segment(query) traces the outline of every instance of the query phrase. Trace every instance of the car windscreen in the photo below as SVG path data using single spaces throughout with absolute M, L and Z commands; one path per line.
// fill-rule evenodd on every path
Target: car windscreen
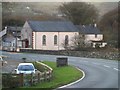
M 20 65 L 18 68 L 19 71 L 29 71 L 34 70 L 34 67 L 31 65 Z

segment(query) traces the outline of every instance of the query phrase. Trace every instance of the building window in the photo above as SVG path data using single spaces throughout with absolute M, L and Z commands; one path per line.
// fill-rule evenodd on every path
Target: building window
M 43 35 L 42 40 L 42 44 L 45 45 L 46 45 L 46 35 Z
M 54 38 L 54 45 L 57 45 L 57 35 L 55 35 Z
M 95 38 L 97 38 L 97 34 L 95 34 Z
M 69 38 L 67 34 L 65 37 L 65 45 L 68 45 L 69 41 Z

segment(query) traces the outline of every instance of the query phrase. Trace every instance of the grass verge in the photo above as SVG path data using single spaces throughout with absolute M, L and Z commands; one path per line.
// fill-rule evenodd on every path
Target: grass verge
M 44 63 L 51 67 L 52 69 L 53 67 L 53 77 L 51 81 L 49 82 L 45 82 L 37 84 L 39 85 L 34 86 L 34 88 L 56 88 L 63 85 L 70 83 L 82 77 L 83 76 L 82 72 L 81 72 L 74 67 L 72 66 L 57 67 L 56 68 L 56 63 L 54 62 L 45 61 L 42 63 Z

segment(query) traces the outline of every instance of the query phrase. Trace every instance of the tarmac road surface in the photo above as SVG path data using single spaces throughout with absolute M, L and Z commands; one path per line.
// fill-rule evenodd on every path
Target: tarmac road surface
M 85 78 L 79 82 L 75 84 L 71 85 L 65 88 L 118 88 L 120 85 L 118 85 L 118 73 L 120 70 L 118 67 L 118 61 L 109 60 L 101 59 L 89 58 L 75 57 L 69 56 L 65 56 L 63 57 L 68 57 L 69 64 L 72 65 L 73 65 L 81 69 L 85 72 Z M 26 60 L 34 61 L 38 60 L 42 61 L 46 60 L 50 61 L 54 61 L 55 62 L 57 57 L 61 57 L 60 56 L 54 55 L 44 55 L 40 54 L 24 53 L 20 53 L 6 52 L 2 52 L 3 56 L 4 55 L 9 57 L 4 59 L 8 61 L 11 60 L 15 60 L 21 62 L 23 57 L 26 58 L 28 59 Z

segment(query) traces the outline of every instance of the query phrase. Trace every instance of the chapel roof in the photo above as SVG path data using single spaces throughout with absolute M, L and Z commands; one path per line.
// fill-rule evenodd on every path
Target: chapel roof
M 28 23 L 32 29 L 33 31 L 38 32 L 78 32 L 79 31 L 77 27 L 74 26 L 72 22 L 68 21 L 28 21 Z

